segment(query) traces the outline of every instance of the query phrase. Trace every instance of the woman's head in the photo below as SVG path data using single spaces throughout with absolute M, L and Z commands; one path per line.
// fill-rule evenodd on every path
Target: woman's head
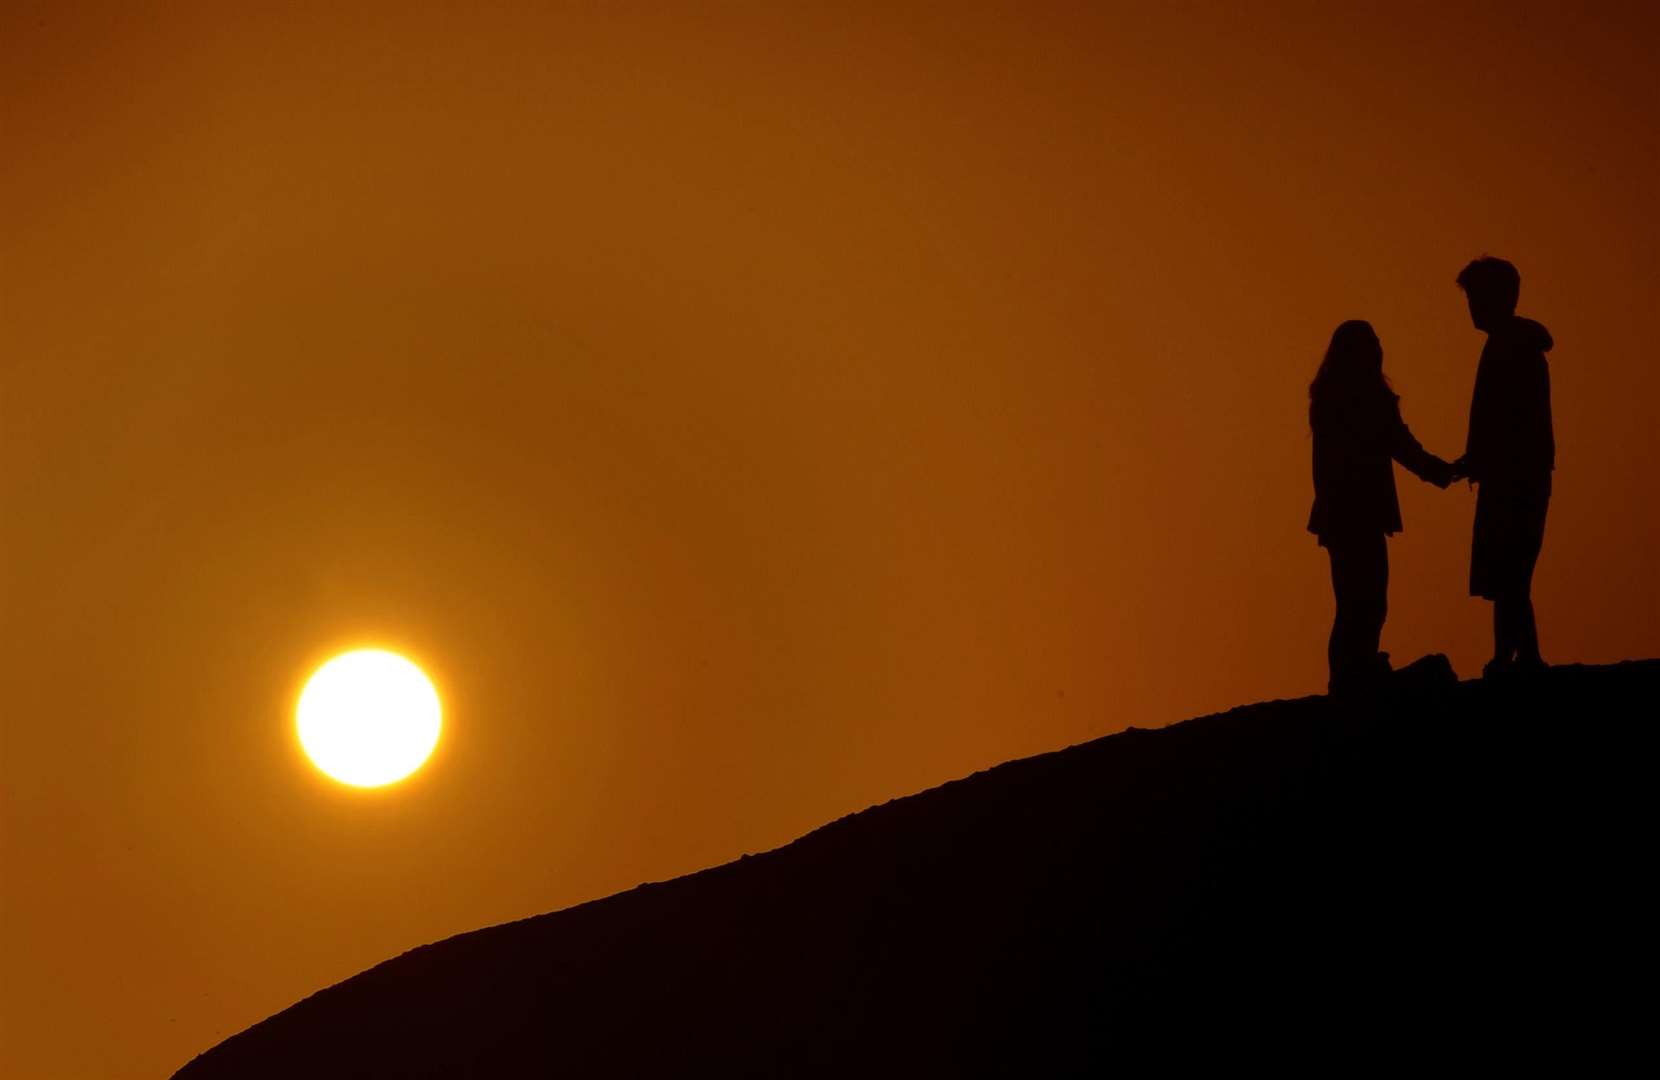
M 1380 343 L 1371 325 L 1362 319 L 1342 322 L 1335 330 L 1310 389 L 1310 423 L 1315 423 L 1318 415 L 1324 408 L 1363 400 L 1367 398 L 1392 396 L 1392 392 L 1382 370 L 1383 355 Z

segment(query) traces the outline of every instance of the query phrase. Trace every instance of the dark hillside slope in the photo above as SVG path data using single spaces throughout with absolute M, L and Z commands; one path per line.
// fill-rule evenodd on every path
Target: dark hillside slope
M 1016 762 L 836 821 L 783 848 L 671 881 L 418 948 L 300 1002 L 205 1053 L 176 1075 L 186 1080 L 344 1077 L 1034 1075 L 1104 1071 L 1137 1055 L 1263 1054 L 1355 1065 L 1374 1058 L 1588 1063 L 1647 1044 L 1646 984 L 1653 970 L 1651 729 L 1660 697 L 1660 661 L 1556 669 L 1526 687 L 1460 683 L 1432 660 L 1406 672 L 1388 699 L 1350 705 L 1319 698 L 1263 703 L 1153 731 L 1132 731 Z

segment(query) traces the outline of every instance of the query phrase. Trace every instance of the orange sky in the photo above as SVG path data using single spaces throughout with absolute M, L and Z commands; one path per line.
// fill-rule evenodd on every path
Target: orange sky
M 779 844 L 832 817 L 990 765 L 1119 729 L 1322 688 L 1331 604 L 1325 557 L 1303 530 L 1310 497 L 1305 385 L 1339 320 L 1372 319 L 1411 425 L 1432 451 L 1457 454 L 1479 347 L 1452 276 L 1482 251 L 1510 257 L 1523 271 L 1522 310 L 1550 326 L 1560 472 L 1535 593 L 1547 658 L 1588 662 L 1660 654 L 1655 346 L 1660 138 L 1656 18 L 1503 4 L 1481 9 L 1154 5 L 1128 16 L 1099 5 L 741 5 L 695 15 L 676 5 L 397 5 L 248 14 L 249 5 L 94 6 L 8 2 L 0 22 L 0 1074 L 150 1078 L 303 995 L 422 941 L 574 903 Z M 433 675 L 447 704 L 446 740 L 414 780 L 375 794 L 339 788 L 304 764 L 291 733 L 293 695 L 317 661 L 361 642 L 405 650 Z M 1489 645 L 1489 606 L 1465 596 L 1472 493 L 1429 489 L 1404 475 L 1386 647 L 1402 658 L 1440 650 L 1473 675 Z

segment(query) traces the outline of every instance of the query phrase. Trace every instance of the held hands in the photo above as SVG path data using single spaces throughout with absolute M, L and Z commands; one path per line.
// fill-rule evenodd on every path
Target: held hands
M 1469 478 L 1464 457 L 1462 457 L 1450 463 L 1436 459 L 1437 468 L 1425 478 L 1443 491 L 1457 480 Z

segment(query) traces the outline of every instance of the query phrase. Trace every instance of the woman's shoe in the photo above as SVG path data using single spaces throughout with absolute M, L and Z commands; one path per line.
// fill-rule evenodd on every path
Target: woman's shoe
M 1379 652 L 1369 661 L 1360 661 L 1349 668 L 1334 675 L 1328 683 L 1328 694 L 1332 696 L 1355 697 L 1379 691 L 1387 685 L 1393 673 L 1388 652 Z

